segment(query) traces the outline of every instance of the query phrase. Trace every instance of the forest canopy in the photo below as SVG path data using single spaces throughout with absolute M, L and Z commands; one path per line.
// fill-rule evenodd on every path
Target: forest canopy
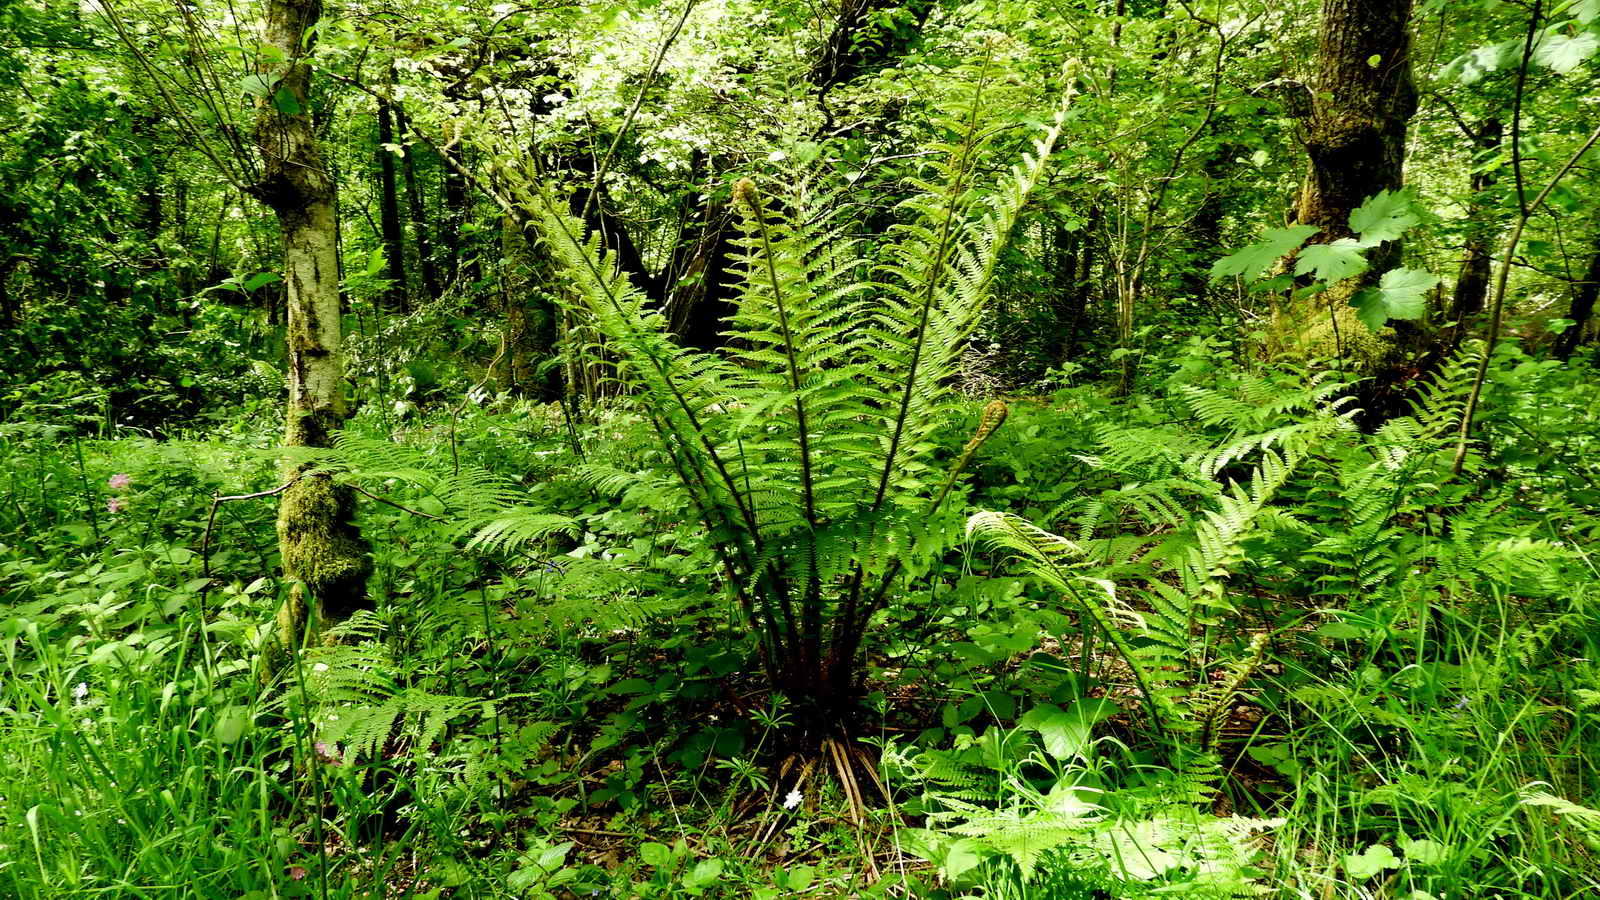
M 9 897 L 1180 897 L 1571 898 L 1600 893 L 1600 568 L 1600 455 L 1600 0 L 630 0 L 430 3 L 299 0 L 0 0 L 0 894 Z

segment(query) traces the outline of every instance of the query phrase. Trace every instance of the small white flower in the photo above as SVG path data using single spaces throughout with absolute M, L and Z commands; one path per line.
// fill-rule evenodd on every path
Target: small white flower
M 797 789 L 792 789 L 785 798 L 784 803 L 785 809 L 792 810 L 799 806 L 803 798 L 801 792 Z
M 88 685 L 84 682 L 79 682 L 73 690 L 73 696 L 76 701 L 81 702 L 86 698 L 89 692 Z
M 329 667 L 326 663 L 318 662 L 313 667 L 313 671 L 319 673 L 328 671 Z

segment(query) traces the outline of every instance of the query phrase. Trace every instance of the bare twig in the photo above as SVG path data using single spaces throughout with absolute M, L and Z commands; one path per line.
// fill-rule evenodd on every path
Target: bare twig
M 648 91 L 653 84 L 666 54 L 679 35 L 697 0 L 686 0 L 683 10 L 673 27 L 659 47 L 650 69 L 605 156 L 596 170 L 592 185 L 583 205 L 579 219 L 586 222 L 591 208 L 603 184 L 603 180 L 624 137 L 630 129 Z
M 300 479 L 298 473 L 288 481 L 275 488 L 254 493 L 224 496 L 214 496 L 211 505 L 201 547 L 202 567 L 202 575 L 207 582 L 200 590 L 202 597 L 210 589 L 211 574 L 209 560 L 209 553 L 214 524 L 219 507 L 226 502 L 256 499 L 272 496 L 282 493 Z

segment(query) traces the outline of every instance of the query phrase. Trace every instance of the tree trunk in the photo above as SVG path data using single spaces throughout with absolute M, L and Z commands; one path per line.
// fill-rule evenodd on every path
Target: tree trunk
M 20 317 L 9 292 L 9 283 L 12 272 L 24 259 L 20 256 L 13 256 L 0 262 L 0 329 L 9 330 L 17 325 Z
M 737 309 L 725 283 L 731 248 L 729 240 L 734 231 L 732 212 L 727 202 L 708 186 L 705 204 L 692 213 L 693 224 L 677 247 L 683 252 L 675 254 L 664 275 L 665 307 L 671 331 L 681 345 L 711 351 L 723 345 L 726 323 Z
M 428 225 L 426 209 L 419 186 L 414 163 L 415 157 L 412 149 L 407 149 L 401 161 L 401 168 L 424 291 L 428 300 L 436 299 L 443 294 Z M 395 111 L 397 129 L 402 136 L 409 134 L 409 127 L 402 110 L 396 107 Z
M 1084 233 L 1082 229 L 1070 231 L 1058 220 L 1052 224 L 1050 247 L 1051 258 L 1051 283 L 1054 306 L 1054 323 L 1059 330 L 1058 339 L 1050 360 L 1057 365 L 1071 360 L 1071 339 L 1077 332 L 1084 312 L 1081 302 L 1083 295 L 1078 289 L 1078 276 L 1080 259 L 1084 250 Z
M 1402 188 L 1407 125 L 1418 104 L 1410 69 L 1408 24 L 1412 0 L 1322 0 L 1319 69 L 1307 148 L 1311 164 L 1300 200 L 1298 221 L 1324 229 L 1313 241 L 1325 242 L 1352 235 L 1348 222 L 1350 213 L 1366 199 L 1380 191 Z M 1399 242 L 1392 242 L 1369 253 L 1370 272 L 1374 278 L 1399 261 Z
M 386 295 L 388 307 L 404 313 L 409 311 L 408 290 L 404 261 L 403 233 L 400 216 L 394 153 L 391 149 L 395 144 L 392 107 L 388 102 L 380 99 L 377 107 L 380 225 L 381 237 L 387 262 L 387 276 L 391 283 Z
M 1574 322 L 1558 338 L 1555 350 L 1556 356 L 1563 360 L 1569 359 L 1583 339 L 1583 335 L 1591 320 L 1596 302 L 1600 297 L 1600 239 L 1597 239 L 1584 280 L 1576 285 L 1568 316 Z
M 320 0 L 269 0 L 264 39 L 288 65 L 262 64 L 264 76 L 282 72 L 270 95 L 260 102 L 253 136 L 260 155 L 260 178 L 252 192 L 277 215 L 283 238 L 283 262 L 287 304 L 287 400 L 285 440 L 286 446 L 325 447 L 346 416 L 341 345 L 341 313 L 332 184 L 317 146 L 309 110 L 310 54 L 321 9 Z M 296 646 L 306 629 L 312 603 L 320 607 L 318 618 L 339 619 L 368 604 L 364 585 L 370 570 L 368 547 L 354 523 L 354 494 L 350 488 L 337 485 L 326 475 L 307 475 L 303 466 L 285 474 L 292 482 L 281 496 L 277 526 L 284 575 L 295 583 L 278 615 L 279 641 L 286 647 Z
M 1081 339 L 1088 321 L 1095 254 L 1095 237 L 1103 222 L 1103 209 L 1098 201 L 1091 205 L 1087 223 L 1083 231 L 1077 254 L 1078 268 L 1072 288 L 1074 293 L 1072 303 L 1079 313 L 1072 320 L 1066 337 L 1063 361 L 1075 360 L 1079 354 Z
M 1472 195 L 1468 205 L 1469 212 L 1465 245 L 1454 293 L 1450 315 L 1452 321 L 1449 344 L 1455 347 L 1467 330 L 1466 323 L 1468 318 L 1482 311 L 1486 300 L 1491 272 L 1491 239 L 1495 230 L 1487 219 L 1488 204 L 1484 192 L 1495 183 L 1495 172 L 1491 169 L 1473 174 L 1471 182 Z M 1474 140 L 1480 150 L 1493 150 L 1500 145 L 1503 129 L 1499 119 L 1490 118 L 1483 122 Z
M 1350 213 L 1373 194 L 1401 189 L 1408 122 L 1417 107 L 1417 95 L 1410 72 L 1408 23 L 1412 0 L 1322 0 L 1318 68 L 1307 142 L 1309 169 L 1299 198 L 1297 221 L 1322 229 L 1310 242 L 1321 243 L 1352 236 Z M 1358 390 L 1359 424 L 1370 429 L 1405 409 L 1406 387 L 1420 372 L 1418 361 L 1438 357 L 1413 322 L 1396 322 L 1393 330 L 1374 334 L 1357 320 L 1347 300 L 1401 262 L 1402 245 L 1397 239 L 1367 251 L 1368 270 L 1359 277 L 1285 310 L 1289 344 L 1309 357 L 1338 357 L 1353 373 L 1368 377 Z
M 608 250 L 616 253 L 617 266 L 630 278 L 630 282 L 659 304 L 664 297 L 661 280 L 648 272 L 642 255 L 623 220 L 612 211 L 610 199 L 604 187 L 600 188 L 593 201 L 589 203 L 590 189 L 586 187 L 574 192 L 570 204 L 571 215 L 578 216 L 587 206 L 588 216 L 584 224 L 588 234 L 599 233 L 602 245 Z M 572 167 L 584 178 L 592 177 L 593 161 L 586 158 Z
M 557 369 L 551 366 L 541 375 L 538 368 L 555 357 L 558 334 L 557 309 L 549 288 L 551 276 L 539 250 L 523 231 L 523 224 L 507 216 L 502 224 L 502 277 L 504 325 L 498 357 L 505 373 L 502 382 L 508 389 L 523 391 L 548 403 L 560 398 L 560 380 Z
M 443 176 L 443 208 L 441 216 L 440 243 L 444 260 L 446 282 L 452 282 L 463 274 L 461 231 L 468 213 L 470 202 L 465 178 L 452 167 L 446 167 Z

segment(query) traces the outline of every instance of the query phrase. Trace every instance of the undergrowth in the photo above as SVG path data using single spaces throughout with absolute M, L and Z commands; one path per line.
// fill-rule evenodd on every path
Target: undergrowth
M 362 527 L 375 541 L 374 610 L 334 627 L 335 643 L 307 649 L 277 682 L 259 688 L 254 667 L 279 595 L 270 500 L 223 502 L 208 529 L 211 497 L 273 488 L 278 456 L 209 440 L 90 439 L 72 418 L 4 426 L 1 534 L 0 894 L 7 896 L 448 896 L 1413 897 L 1581 897 L 1600 888 L 1595 708 L 1600 707 L 1600 575 L 1588 550 L 1600 529 L 1593 457 L 1598 411 L 1583 370 L 1530 359 L 1513 342 L 1496 350 L 1483 421 L 1491 437 L 1460 479 L 1450 476 L 1451 433 L 1479 350 L 1469 345 L 1421 392 L 1413 412 L 1367 435 L 1352 425 L 1348 386 L 1293 370 L 1204 366 L 1228 348 L 1198 341 L 1148 371 L 1148 389 L 1117 404 L 1084 387 L 1012 401 L 1009 421 L 976 454 L 951 496 L 972 515 L 969 542 L 946 545 L 885 601 L 867 651 L 862 720 L 884 793 L 854 825 L 836 785 L 791 790 L 779 754 L 793 704 L 752 674 L 758 647 L 738 604 L 718 586 L 715 549 L 645 420 L 623 404 L 581 426 L 585 458 L 575 459 L 558 413 L 505 398 L 415 414 L 398 430 L 373 409 L 309 461 L 363 489 Z M 934 456 L 958 456 L 981 412 L 973 403 L 945 420 Z

